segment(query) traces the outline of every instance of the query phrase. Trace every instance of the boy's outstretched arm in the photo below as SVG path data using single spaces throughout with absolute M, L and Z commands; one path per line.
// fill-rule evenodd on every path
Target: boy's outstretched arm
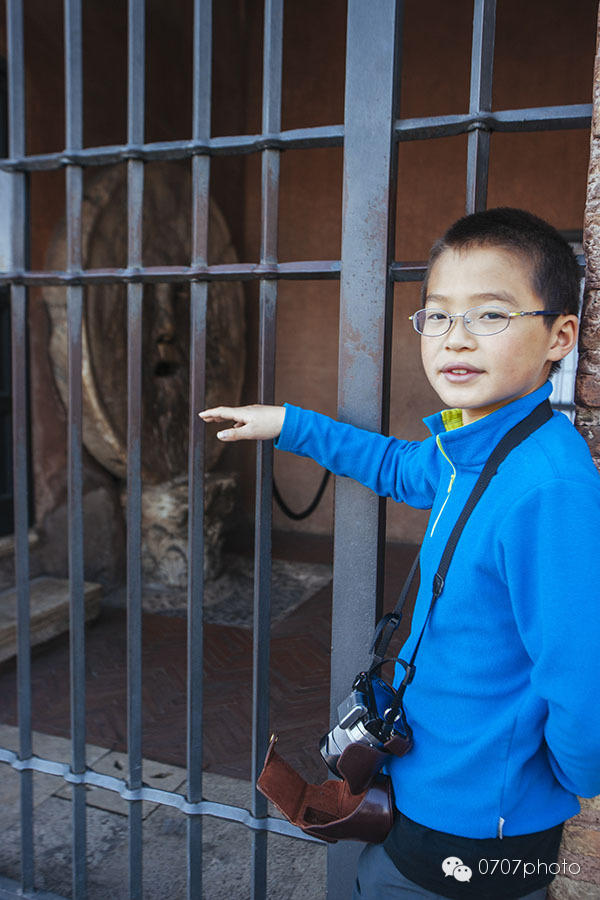
M 205 422 L 233 422 L 233 427 L 222 430 L 216 435 L 220 440 L 229 442 L 246 439 L 261 440 L 275 439 L 277 449 L 310 458 L 337 475 L 353 478 L 382 496 L 390 497 L 420 508 L 431 508 L 435 494 L 435 473 L 431 474 L 432 457 L 438 456 L 433 438 L 423 443 L 399 440 L 337 421 L 317 412 L 287 404 L 283 406 L 252 405 L 241 407 L 216 407 L 198 413 Z
M 234 441 L 246 439 L 259 440 L 277 439 L 281 431 L 286 412 L 284 407 L 255 404 L 241 407 L 218 407 L 202 411 L 198 415 L 206 422 L 233 422 L 233 427 L 218 432 L 217 437 L 222 441 Z

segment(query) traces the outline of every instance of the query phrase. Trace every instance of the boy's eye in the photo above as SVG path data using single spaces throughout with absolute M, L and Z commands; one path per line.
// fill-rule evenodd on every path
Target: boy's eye
M 508 318 L 508 313 L 502 310 L 491 308 L 481 308 L 473 310 L 471 318 L 473 318 L 481 321 L 494 322 L 502 321 Z

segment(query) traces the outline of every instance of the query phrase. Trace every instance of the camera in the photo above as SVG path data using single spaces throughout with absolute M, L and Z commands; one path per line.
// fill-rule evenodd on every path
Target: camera
M 386 682 L 371 670 L 359 673 L 352 686 L 352 691 L 338 707 L 338 723 L 332 730 L 322 737 L 319 746 L 321 755 L 331 772 L 337 776 L 342 777 L 337 768 L 338 761 L 345 748 L 353 743 L 360 743 L 379 751 L 387 752 L 385 745 L 392 737 L 400 736 L 407 745 L 405 753 L 412 743 L 412 732 L 407 722 L 402 706 L 395 712 L 391 706 L 398 693 Z

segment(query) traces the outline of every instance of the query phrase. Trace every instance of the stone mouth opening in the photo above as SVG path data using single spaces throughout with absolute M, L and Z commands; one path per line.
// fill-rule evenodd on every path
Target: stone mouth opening
M 175 362 L 162 360 L 155 366 L 154 373 L 155 376 L 161 378 L 173 376 L 179 371 L 180 365 Z

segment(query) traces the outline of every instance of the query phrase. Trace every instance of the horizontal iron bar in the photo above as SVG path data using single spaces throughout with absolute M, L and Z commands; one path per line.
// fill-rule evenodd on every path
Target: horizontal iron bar
M 69 165 L 89 166 L 119 163 L 131 159 L 139 159 L 144 161 L 185 159 L 202 154 L 217 156 L 259 152 L 268 149 L 303 149 L 344 146 L 344 125 L 335 125 L 283 131 L 276 133 L 217 137 L 204 141 L 189 140 L 140 144 L 114 145 L 88 148 L 81 150 L 11 157 L 0 160 L 0 170 L 15 171 L 40 171 L 57 169 Z M 539 107 L 491 112 L 479 112 L 397 120 L 394 129 L 396 140 L 403 141 L 453 136 L 476 129 L 509 132 L 587 128 L 591 122 L 592 104 L 576 104 L 563 106 Z
M 286 280 L 336 280 L 340 278 L 341 264 L 339 260 L 321 260 L 287 262 L 265 265 L 250 263 L 228 264 L 208 266 L 173 266 L 113 269 L 91 269 L 78 272 L 44 271 L 0 272 L 0 284 L 22 284 L 30 286 L 57 285 L 90 285 L 112 283 L 183 283 L 195 281 L 245 281 L 265 279 Z M 423 261 L 413 262 L 394 262 L 390 267 L 391 281 L 402 282 L 423 281 L 427 264 Z M 579 254 L 577 258 L 580 268 L 584 271 L 585 263 L 583 255 Z
M 390 274 L 392 281 L 401 282 L 406 282 L 423 281 L 428 263 L 424 262 L 407 262 L 405 263 L 393 262 L 390 267 Z
M 588 128 L 591 123 L 592 104 L 577 104 L 564 106 L 541 107 L 491 112 L 480 111 L 472 113 L 449 115 L 426 118 L 401 119 L 396 122 L 395 129 L 396 138 L 400 141 L 422 140 L 431 138 L 455 136 L 479 129 L 488 131 L 509 132 L 521 132 Z
M 124 780 L 111 776 L 103 775 L 88 768 L 81 774 L 74 773 L 69 765 L 35 756 L 21 760 L 15 752 L 0 747 L 0 762 L 6 763 L 18 771 L 29 770 L 60 777 L 69 784 L 84 784 L 109 790 L 120 795 L 126 801 L 147 801 L 175 808 L 187 815 L 208 815 L 240 823 L 256 831 L 266 831 L 300 839 L 318 842 L 318 839 L 305 834 L 301 830 L 284 819 L 275 818 L 271 816 L 255 817 L 248 810 L 238 807 L 205 800 L 193 803 L 188 802 L 182 794 L 144 786 L 135 790 L 130 790 Z
M 60 285 L 115 283 L 159 283 L 201 281 L 240 281 L 266 279 L 339 279 L 340 271 L 340 262 L 335 260 L 323 261 L 300 261 L 266 264 L 245 263 L 202 266 L 178 266 L 90 269 L 79 272 L 49 271 L 0 272 L 0 284 Z
M 206 140 L 191 140 L 156 142 L 141 144 L 111 145 L 88 148 L 78 151 L 60 151 L 49 154 L 38 154 L 0 161 L 0 169 L 33 171 L 50 170 L 69 165 L 91 166 L 112 164 L 134 159 L 146 161 L 187 159 L 197 155 L 219 156 L 260 152 L 266 149 L 304 149 L 343 146 L 344 125 L 335 125 L 295 129 L 269 134 L 253 134 L 210 138 Z

